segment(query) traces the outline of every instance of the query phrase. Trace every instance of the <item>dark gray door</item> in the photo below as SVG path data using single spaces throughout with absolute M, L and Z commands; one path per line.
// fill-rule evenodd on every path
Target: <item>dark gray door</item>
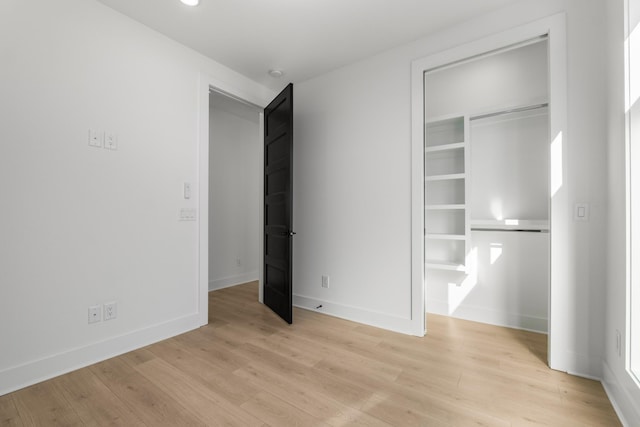
M 293 85 L 289 84 L 264 110 L 264 278 L 264 303 L 287 322 L 292 324 L 292 240 L 294 233 L 292 227 L 293 117 Z

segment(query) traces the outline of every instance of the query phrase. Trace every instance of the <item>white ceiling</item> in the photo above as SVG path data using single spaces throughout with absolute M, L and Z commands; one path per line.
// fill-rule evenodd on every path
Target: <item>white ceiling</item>
M 406 43 L 513 3 L 518 0 L 201 0 L 198 7 L 187 7 L 178 0 L 98 0 L 106 5 L 227 66 L 254 80 L 278 90 L 287 82 L 300 82 L 380 52 Z M 284 69 L 286 75 L 280 79 L 271 78 L 266 72 L 272 68 Z

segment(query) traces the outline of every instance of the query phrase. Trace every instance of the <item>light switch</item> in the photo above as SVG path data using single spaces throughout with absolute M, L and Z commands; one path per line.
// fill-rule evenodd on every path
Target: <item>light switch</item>
M 580 204 L 575 204 L 574 211 L 574 220 L 577 221 L 588 221 L 589 217 L 589 204 L 585 203 L 578 203 Z
M 190 199 L 191 197 L 191 184 L 187 182 L 185 182 L 183 187 L 183 191 L 184 199 Z

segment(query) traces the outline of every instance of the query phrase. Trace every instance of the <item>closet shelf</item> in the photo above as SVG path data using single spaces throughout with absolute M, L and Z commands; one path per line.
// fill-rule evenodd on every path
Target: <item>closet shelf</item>
M 426 210 L 462 210 L 466 208 L 466 204 L 439 204 L 435 205 L 426 205 Z
M 466 273 L 465 261 L 470 240 L 468 221 L 469 214 L 467 210 L 469 179 L 469 167 L 468 118 L 464 116 L 443 117 L 439 120 L 428 122 L 425 129 L 424 164 L 423 190 L 425 199 L 424 234 L 424 268 Z
M 465 179 L 466 175 L 467 174 L 461 173 L 458 173 L 454 174 L 444 174 L 427 176 L 425 177 L 425 181 L 429 182 L 436 181 L 448 180 Z
M 461 149 L 465 147 L 465 143 L 463 142 L 459 142 L 457 143 L 452 143 L 425 147 L 425 153 L 431 153 L 435 152 L 448 150 Z
M 503 230 L 518 230 L 527 231 L 532 230 L 545 231 L 549 230 L 549 220 L 521 220 L 517 219 L 497 220 L 478 220 L 470 219 L 471 229 L 490 231 L 488 230 L 494 230 L 498 231 Z
M 427 239 L 442 240 L 466 240 L 466 236 L 463 234 L 453 234 L 433 233 L 426 233 L 425 236 Z
M 451 271 L 458 271 L 462 272 L 466 271 L 465 265 L 459 263 L 455 263 L 439 261 L 433 261 L 427 260 L 425 263 L 425 267 L 429 269 L 435 269 Z

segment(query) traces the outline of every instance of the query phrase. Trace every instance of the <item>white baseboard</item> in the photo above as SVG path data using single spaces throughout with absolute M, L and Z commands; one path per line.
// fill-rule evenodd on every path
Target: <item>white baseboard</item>
M 105 340 L 49 356 L 38 360 L 32 361 L 0 371 L 0 396 L 20 389 L 58 376 L 96 363 L 180 334 L 195 329 L 200 326 L 198 313 L 186 316 L 138 330 Z
M 297 307 L 360 323 L 409 335 L 415 335 L 411 320 L 409 319 L 392 316 L 382 313 L 365 310 L 361 308 L 349 306 L 298 295 L 293 295 L 293 305 Z
M 516 314 L 488 309 L 487 308 L 462 305 L 457 308 L 453 314 L 449 314 L 449 307 L 447 302 L 430 299 L 427 300 L 427 312 L 456 318 L 512 328 L 547 334 L 548 328 L 548 320 L 544 318 Z
M 602 383 L 606 393 L 623 425 L 627 427 L 636 426 L 640 426 L 640 402 L 637 402 L 629 393 L 627 389 L 617 377 L 611 369 L 606 361 L 603 361 L 603 379 Z
M 567 373 L 578 376 L 594 380 L 601 381 L 603 377 L 602 372 L 602 360 L 593 358 L 586 355 L 573 352 L 567 352 L 569 364 L 567 368 Z
M 249 282 L 258 280 L 259 276 L 258 271 L 250 271 L 242 274 L 231 276 L 220 279 L 213 280 L 209 280 L 209 291 L 213 291 Z

